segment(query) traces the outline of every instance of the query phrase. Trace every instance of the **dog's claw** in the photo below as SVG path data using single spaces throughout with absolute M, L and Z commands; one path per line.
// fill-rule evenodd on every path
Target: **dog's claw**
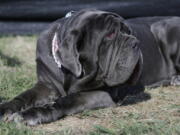
M 176 86 L 180 86 L 180 76 L 178 75 L 174 76 L 171 78 L 171 85 Z

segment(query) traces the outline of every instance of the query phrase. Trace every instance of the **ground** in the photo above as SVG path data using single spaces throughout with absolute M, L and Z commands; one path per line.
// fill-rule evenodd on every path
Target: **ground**
M 55 122 L 49 124 L 45 124 L 33 127 L 29 127 L 22 124 L 10 123 L 3 122 L 1 119 L 0 124 L 0 135 L 68 135 L 134 135 L 176 135 L 180 135 L 180 87 L 171 86 L 167 87 L 161 87 L 154 89 L 146 89 L 145 92 L 135 96 L 127 97 L 122 106 L 111 108 L 100 109 L 91 111 L 85 111 L 81 113 L 74 115 L 65 117 Z M 11 99 L 18 94 L 27 89 L 32 87 L 36 81 L 36 75 L 35 52 L 37 36 L 9 36 L 7 37 L 0 37 L 0 103 Z

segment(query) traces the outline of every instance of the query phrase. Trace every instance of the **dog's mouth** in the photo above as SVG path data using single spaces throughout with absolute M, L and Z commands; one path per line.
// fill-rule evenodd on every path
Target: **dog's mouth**
M 103 77 L 102 79 L 103 79 L 105 84 L 109 86 L 116 86 L 122 84 L 132 85 L 136 84 L 140 77 L 142 71 L 143 59 L 141 51 L 139 49 L 138 54 L 140 56 L 136 57 L 138 58 L 133 60 L 136 61 L 134 65 L 133 63 L 130 68 L 126 67 L 121 68 L 121 65 L 119 64 L 118 64 L 118 68 L 114 70 L 111 70 L 111 74 L 108 76 Z M 128 65 L 130 66 L 129 63 Z M 132 63 L 131 61 L 130 63 Z M 120 68 L 119 66 L 120 65 Z

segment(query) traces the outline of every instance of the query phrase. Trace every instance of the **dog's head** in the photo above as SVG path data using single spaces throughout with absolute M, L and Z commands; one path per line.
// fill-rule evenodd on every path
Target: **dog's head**
M 65 18 L 60 25 L 53 39 L 53 50 L 56 62 L 68 70 L 78 78 L 84 77 L 91 73 L 96 71 L 95 80 L 101 80 L 109 86 L 113 86 L 127 82 L 136 82 L 140 74 L 142 61 L 141 52 L 138 46 L 138 40 L 132 34 L 130 29 L 124 22 L 123 18 L 118 15 L 114 13 L 101 11 L 97 10 L 83 10 L 74 13 L 71 17 Z

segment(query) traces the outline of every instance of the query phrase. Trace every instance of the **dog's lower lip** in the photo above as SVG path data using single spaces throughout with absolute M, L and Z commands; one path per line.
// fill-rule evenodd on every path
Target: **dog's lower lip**
M 139 79 L 142 71 L 142 65 L 143 63 L 142 54 L 143 53 L 139 52 L 140 54 L 139 59 L 134 69 L 132 74 L 126 82 L 126 84 L 130 84 L 134 85 Z

